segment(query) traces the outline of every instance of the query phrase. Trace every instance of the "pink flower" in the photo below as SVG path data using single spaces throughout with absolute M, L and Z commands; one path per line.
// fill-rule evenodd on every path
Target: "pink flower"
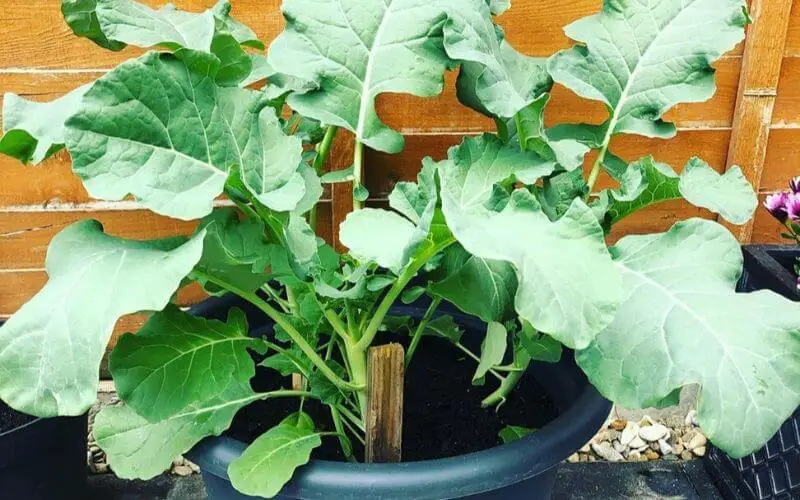
M 788 216 L 786 205 L 789 198 L 789 194 L 785 192 L 780 192 L 767 196 L 767 197 L 764 203 L 765 208 L 778 220 L 782 223 L 784 223 Z
M 800 192 L 800 176 L 798 176 L 791 179 L 790 178 L 789 184 L 789 188 L 790 186 L 792 192 L 796 194 Z
M 796 221 L 800 220 L 800 193 L 792 193 L 787 196 L 785 204 L 785 209 L 788 216 L 792 221 Z

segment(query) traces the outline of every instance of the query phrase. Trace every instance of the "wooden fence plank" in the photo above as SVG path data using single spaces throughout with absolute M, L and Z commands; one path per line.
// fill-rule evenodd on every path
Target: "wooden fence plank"
M 754 22 L 749 28 L 745 46 L 735 114 L 727 161 L 728 168 L 738 164 L 758 191 L 763 173 L 772 118 L 777 92 L 787 35 L 792 0 L 753 0 L 751 4 L 751 13 Z M 742 243 L 751 242 L 753 222 L 740 226 L 727 225 Z
M 365 418 L 366 433 L 365 458 L 366 463 L 396 463 L 401 461 L 402 441 L 404 378 L 404 349 L 399 343 L 371 347 L 368 352 L 367 403 Z

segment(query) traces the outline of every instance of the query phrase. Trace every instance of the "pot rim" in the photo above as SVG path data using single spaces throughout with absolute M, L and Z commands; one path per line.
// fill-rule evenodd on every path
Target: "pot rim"
M 567 350 L 560 363 L 536 365 L 540 381 L 547 374 L 545 385 L 557 387 L 550 394 L 559 392 L 559 384 L 564 391 L 573 393 L 571 401 L 555 419 L 528 436 L 508 444 L 453 457 L 387 464 L 366 464 L 313 459 L 298 469 L 279 494 L 295 498 L 327 498 L 319 492 L 335 492 L 338 498 L 437 498 L 462 497 L 504 488 L 543 473 L 560 463 L 589 441 L 608 418 L 612 406 L 586 379 Z M 204 472 L 228 481 L 227 466 L 249 445 L 227 436 L 211 436 L 201 441 L 185 454 L 188 458 L 199 466 Z M 226 297 L 209 299 L 192 309 L 193 313 L 201 315 L 238 304 Z M 471 324 L 479 320 L 460 314 L 452 314 Z M 407 311 L 418 307 L 400 306 Z

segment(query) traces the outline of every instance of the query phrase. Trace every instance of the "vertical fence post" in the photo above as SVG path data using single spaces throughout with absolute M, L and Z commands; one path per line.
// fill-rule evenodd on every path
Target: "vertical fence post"
M 751 0 L 752 25 L 748 29 L 744 53 L 727 160 L 727 169 L 738 164 L 758 193 L 760 187 L 767 150 L 770 130 L 788 29 L 792 0 Z M 739 227 L 725 223 L 741 243 L 750 243 L 752 236 L 753 220 Z

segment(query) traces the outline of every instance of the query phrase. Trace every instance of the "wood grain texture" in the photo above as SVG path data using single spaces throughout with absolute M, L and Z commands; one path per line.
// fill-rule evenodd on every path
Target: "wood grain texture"
M 765 166 L 760 188 L 764 192 L 784 190 L 788 188 L 788 179 L 800 175 L 800 129 L 772 129 L 769 138 Z
M 366 463 L 396 463 L 401 461 L 402 443 L 404 377 L 404 348 L 399 344 L 393 343 L 386 345 L 371 347 L 368 352 L 367 383 L 367 408 L 365 418 L 366 431 L 365 458 Z
M 760 188 L 773 116 L 791 12 L 792 0 L 753 0 L 750 5 L 753 23 L 748 29 L 733 123 L 727 161 L 727 167 L 740 166 L 756 190 Z M 725 223 L 742 243 L 748 243 L 752 240 L 753 221 L 740 226 Z

